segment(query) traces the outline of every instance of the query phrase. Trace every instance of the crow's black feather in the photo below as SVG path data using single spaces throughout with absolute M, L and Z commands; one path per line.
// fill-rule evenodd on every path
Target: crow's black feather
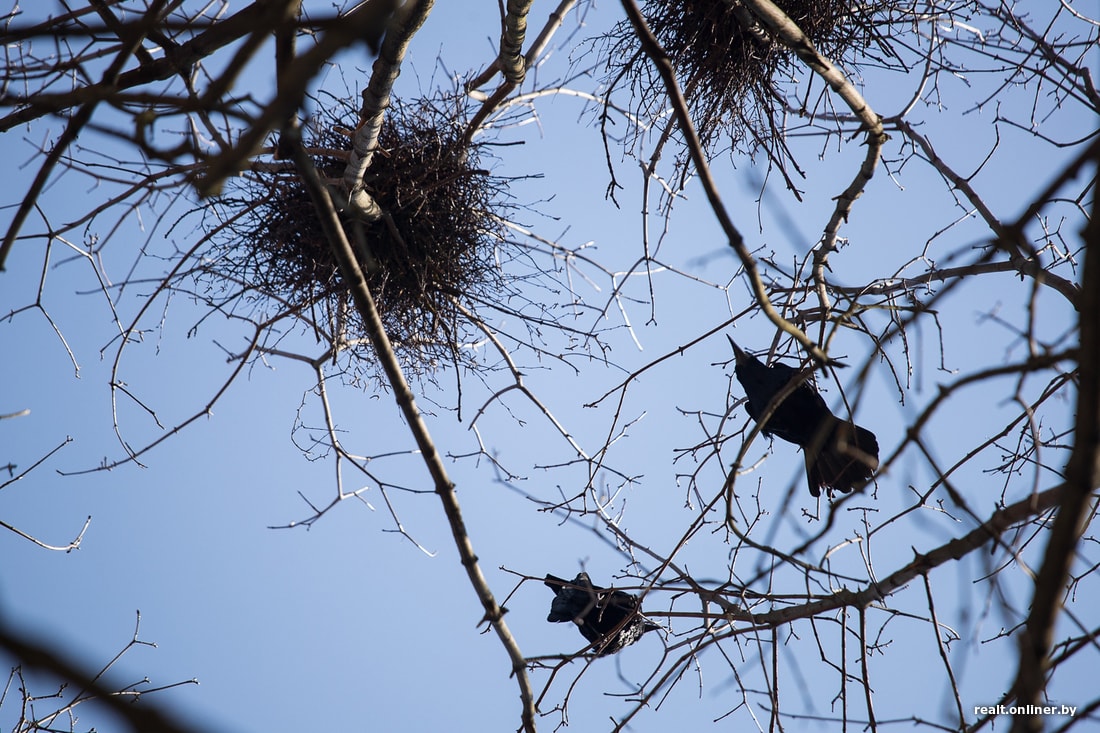
M 639 600 L 634 596 L 624 592 L 593 585 L 587 573 L 581 572 L 571 582 L 547 573 L 544 584 L 556 593 L 547 620 L 551 622 L 574 622 L 586 640 L 592 644 L 594 652 L 600 656 L 610 655 L 635 642 L 647 632 L 660 627 L 642 616 Z
M 833 491 L 847 493 L 864 486 L 873 476 L 878 467 L 879 444 L 873 433 L 851 422 L 839 419 L 830 411 L 824 400 L 808 381 L 804 381 L 781 401 L 760 428 L 765 435 L 773 435 L 800 446 L 804 451 L 809 492 L 816 497 L 824 487 L 831 498 Z M 730 339 L 735 355 L 735 374 L 745 391 L 747 399 L 746 409 L 751 418 L 759 423 L 773 398 L 788 384 L 800 375 L 799 370 L 779 362 L 768 367 L 755 357 L 741 349 Z

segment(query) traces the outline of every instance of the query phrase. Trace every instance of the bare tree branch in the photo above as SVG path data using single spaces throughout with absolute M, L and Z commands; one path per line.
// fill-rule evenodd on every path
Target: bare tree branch
M 1084 234 L 1086 250 L 1080 300 L 1078 331 L 1080 338 L 1074 447 L 1066 471 L 1066 489 L 1050 531 L 1048 544 L 1036 579 L 1030 614 L 1019 638 L 1020 662 L 1013 690 L 1018 706 L 1034 706 L 1041 703 L 1050 664 L 1050 652 L 1056 620 L 1063 603 L 1066 585 L 1091 506 L 1095 500 L 1094 492 L 1100 485 L 1100 204 L 1094 203 L 1092 215 Z M 1012 733 L 1032 733 L 1043 729 L 1043 719 L 1039 714 L 1020 712 L 1013 718 Z M 1100 154 L 1093 159 L 1094 171 L 1100 166 Z
M 134 705 L 135 698 L 148 693 L 134 690 L 122 691 L 110 685 L 103 679 L 106 669 L 95 672 L 86 670 L 51 646 L 36 639 L 25 630 L 11 625 L 4 615 L 0 613 L 0 648 L 34 669 L 53 675 L 79 688 L 75 702 L 94 700 L 111 710 L 129 729 L 138 733 L 193 733 L 199 729 L 182 725 L 172 716 L 150 703 Z M 132 645 L 138 642 L 136 629 L 134 639 L 107 667 L 108 668 Z M 36 721 L 32 730 L 47 730 L 37 726 L 40 721 Z M 191 680 L 185 684 L 197 684 L 197 680 Z
M 363 178 L 369 168 L 378 143 L 385 112 L 389 105 L 393 86 L 400 74 L 401 66 L 412 38 L 427 19 L 435 0 L 408 0 L 391 16 L 377 60 L 374 64 L 369 84 L 363 92 L 359 124 L 352 137 L 352 151 L 343 174 L 343 184 L 347 192 L 347 202 L 354 214 L 367 220 L 378 220 L 383 213 L 374 199 L 363 189 Z
M 39 197 L 56 165 L 89 122 L 98 104 L 95 99 L 82 105 L 70 118 L 64 132 L 52 147 L 15 214 L 0 245 L 0 272 L 4 271 L 6 258 L 26 219 Z M 167 0 L 154 0 L 138 26 L 121 39 L 125 43 L 103 75 L 100 85 L 109 88 L 116 86 L 124 66 L 137 51 L 147 34 L 160 21 L 160 14 Z
M 361 316 L 365 322 L 374 352 L 380 360 L 394 392 L 395 398 L 404 415 L 435 485 L 436 492 L 442 502 L 462 564 L 485 611 L 483 619 L 493 627 L 512 662 L 512 671 L 519 685 L 522 704 L 521 714 L 523 729 L 531 733 L 535 731 L 535 713 L 532 690 L 527 676 L 525 660 L 504 619 L 505 610 L 498 605 L 482 572 L 464 523 L 455 491 L 395 355 L 354 252 L 346 237 L 330 197 L 311 160 L 302 147 L 298 144 L 294 149 L 294 157 L 312 198 Z

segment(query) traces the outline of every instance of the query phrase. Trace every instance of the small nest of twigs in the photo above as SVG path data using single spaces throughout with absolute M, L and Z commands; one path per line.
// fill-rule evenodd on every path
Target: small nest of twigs
M 508 282 L 500 269 L 508 181 L 479 167 L 479 146 L 461 143 L 462 119 L 453 106 L 443 110 L 426 100 L 414 105 L 395 102 L 388 111 L 365 185 L 386 214 L 376 222 L 344 221 L 344 229 L 355 250 L 387 332 L 407 371 L 418 377 L 434 371 L 440 364 L 464 361 L 460 345 L 473 328 L 462 310 L 473 311 L 478 303 L 495 302 L 507 296 Z M 216 235 L 203 275 L 225 289 L 231 281 L 246 289 L 240 296 L 256 305 L 266 319 L 281 313 L 305 321 L 315 333 L 360 358 L 371 354 L 365 331 L 308 194 L 294 166 L 287 161 L 260 161 L 237 179 L 234 194 L 218 202 L 223 223 Z M 305 130 L 305 145 L 322 177 L 336 182 L 345 168 L 349 120 L 354 123 L 354 109 L 340 100 L 335 111 L 325 112 Z
M 671 59 L 705 151 L 712 156 L 722 147 L 752 154 L 761 147 L 776 159 L 789 159 L 783 138 L 784 119 L 790 112 L 783 84 L 807 73 L 791 50 L 778 43 L 761 24 L 748 28 L 724 0 L 645 0 L 641 9 L 654 36 Z M 899 64 L 881 31 L 892 3 L 855 4 L 844 0 L 776 0 L 776 4 L 806 33 L 819 51 L 839 64 L 856 57 L 893 66 Z M 667 109 L 665 86 L 640 48 L 632 26 L 624 20 L 609 35 L 609 80 L 613 88 L 626 81 L 642 115 L 651 117 Z M 815 103 L 803 99 L 797 105 L 800 112 Z M 747 18 L 747 9 L 739 17 Z

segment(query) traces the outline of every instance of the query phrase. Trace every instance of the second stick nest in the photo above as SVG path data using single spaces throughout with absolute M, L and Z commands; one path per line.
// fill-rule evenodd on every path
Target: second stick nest
M 746 28 L 745 19 L 753 20 L 743 7 L 737 12 L 726 0 L 645 0 L 640 8 L 654 36 L 670 58 L 705 150 L 710 156 L 725 147 L 750 154 L 762 148 L 777 160 L 789 158 L 783 138 L 791 111 L 813 112 L 814 101 L 797 100 L 794 110 L 784 88 L 807 72 L 790 49 L 784 46 L 758 23 Z M 776 0 L 776 5 L 794 21 L 820 52 L 840 65 L 856 56 L 871 63 L 891 66 L 900 64 L 890 47 L 882 28 L 888 23 L 893 2 L 874 2 L 860 5 L 842 0 Z M 624 20 L 610 34 L 609 75 L 612 86 L 628 83 L 639 111 L 650 117 L 667 110 L 667 95 L 662 81 L 639 48 L 633 27 Z

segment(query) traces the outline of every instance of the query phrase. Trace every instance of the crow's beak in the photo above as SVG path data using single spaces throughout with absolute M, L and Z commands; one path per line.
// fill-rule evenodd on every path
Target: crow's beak
M 727 335 L 730 344 L 734 351 L 736 363 L 741 363 L 749 357 L 749 355 L 736 345 L 732 338 Z

